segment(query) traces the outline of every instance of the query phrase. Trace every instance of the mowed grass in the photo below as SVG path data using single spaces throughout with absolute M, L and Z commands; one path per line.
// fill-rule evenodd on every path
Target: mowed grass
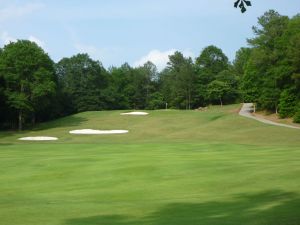
M 34 130 L 21 132 L 0 132 L 0 225 L 12 225 L 137 225 L 141 224 L 152 225 L 241 225 L 300 225 L 300 130 L 265 125 L 256 121 L 238 116 L 237 112 L 239 105 L 222 107 L 212 107 L 207 112 L 170 110 L 150 111 L 148 116 L 120 116 L 120 111 L 92 112 L 81 113 L 37 126 Z M 129 134 L 111 135 L 70 135 L 69 130 L 86 128 L 99 129 L 129 129 Z M 17 141 L 20 136 L 55 136 L 60 139 L 55 142 L 27 142 Z

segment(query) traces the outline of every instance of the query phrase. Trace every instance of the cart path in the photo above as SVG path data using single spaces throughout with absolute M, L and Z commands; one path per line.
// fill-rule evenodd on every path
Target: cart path
M 278 126 L 291 128 L 296 129 L 300 129 L 300 128 L 295 126 L 283 124 L 275 122 L 265 119 L 256 117 L 252 114 L 253 110 L 253 103 L 244 103 L 239 113 L 239 115 L 249 118 L 254 119 L 261 122 L 266 124 Z

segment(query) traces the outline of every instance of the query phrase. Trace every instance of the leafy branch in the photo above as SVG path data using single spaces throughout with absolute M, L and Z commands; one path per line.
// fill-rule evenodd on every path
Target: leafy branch
M 251 3 L 251 1 L 247 0 L 236 0 L 235 4 L 234 2 L 234 6 L 235 8 L 239 7 L 240 8 L 242 13 L 246 12 L 247 8 L 246 10 L 246 5 L 247 7 L 252 6 Z

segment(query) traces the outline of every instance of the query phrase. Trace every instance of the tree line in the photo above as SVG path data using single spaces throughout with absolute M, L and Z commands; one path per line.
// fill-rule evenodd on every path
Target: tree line
M 33 42 L 22 40 L 5 45 L 0 51 L 0 125 L 2 129 L 15 128 L 22 129 L 24 124 L 28 126 L 37 122 L 45 121 L 83 111 L 127 109 L 161 109 L 166 107 L 177 109 L 193 109 L 211 104 L 228 104 L 244 101 L 256 103 L 258 109 L 278 112 L 281 117 L 294 117 L 295 122 L 300 122 L 300 15 L 290 18 L 270 10 L 258 19 L 258 26 L 253 27 L 254 37 L 248 40 L 249 47 L 238 49 L 235 60 L 231 63 L 221 49 L 212 45 L 204 48 L 196 59 L 186 57 L 179 51 L 170 56 L 166 67 L 160 73 L 152 62 L 148 62 L 141 66 L 133 68 L 127 62 L 119 67 L 111 67 L 106 70 L 99 61 L 91 59 L 88 54 L 78 54 L 68 58 L 61 59 L 58 63 L 54 63 L 47 53 Z

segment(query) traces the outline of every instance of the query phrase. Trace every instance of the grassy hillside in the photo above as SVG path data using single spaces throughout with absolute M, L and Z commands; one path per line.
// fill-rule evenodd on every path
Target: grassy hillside
M 40 125 L 32 131 L 0 133 L 0 225 L 6 225 L 132 225 L 145 224 L 172 225 L 203 224 L 214 225 L 234 225 L 247 224 L 300 225 L 300 130 L 267 125 L 237 115 L 238 104 L 221 108 L 214 107 L 205 112 L 193 111 L 149 111 L 150 115 L 137 117 L 133 116 L 120 116 L 120 111 L 82 113 Z M 129 129 L 129 134 L 81 136 L 68 134 L 68 130 L 85 128 L 106 129 Z M 18 137 L 43 135 L 59 137 L 59 141 L 38 143 L 17 141 Z
M 241 117 L 237 113 L 239 105 L 232 105 L 221 108 L 216 106 L 205 112 L 195 111 L 162 110 L 156 111 L 150 111 L 149 116 L 120 116 L 121 111 L 86 112 L 77 114 L 50 122 L 39 125 L 33 131 L 15 132 L 0 132 L 0 143 L 19 144 L 25 144 L 17 140 L 18 137 L 43 135 L 50 136 L 56 136 L 60 140 L 54 143 L 116 143 L 122 144 L 151 143 L 172 143 L 176 142 L 193 143 L 219 143 L 259 145 L 268 145 L 299 146 L 300 142 L 299 131 L 287 128 L 281 128 L 274 126 L 265 125 L 256 121 Z M 129 130 L 129 134 L 111 135 L 106 135 L 102 136 L 96 135 L 79 135 L 69 134 L 70 130 L 86 128 L 95 129 L 125 129 Z

